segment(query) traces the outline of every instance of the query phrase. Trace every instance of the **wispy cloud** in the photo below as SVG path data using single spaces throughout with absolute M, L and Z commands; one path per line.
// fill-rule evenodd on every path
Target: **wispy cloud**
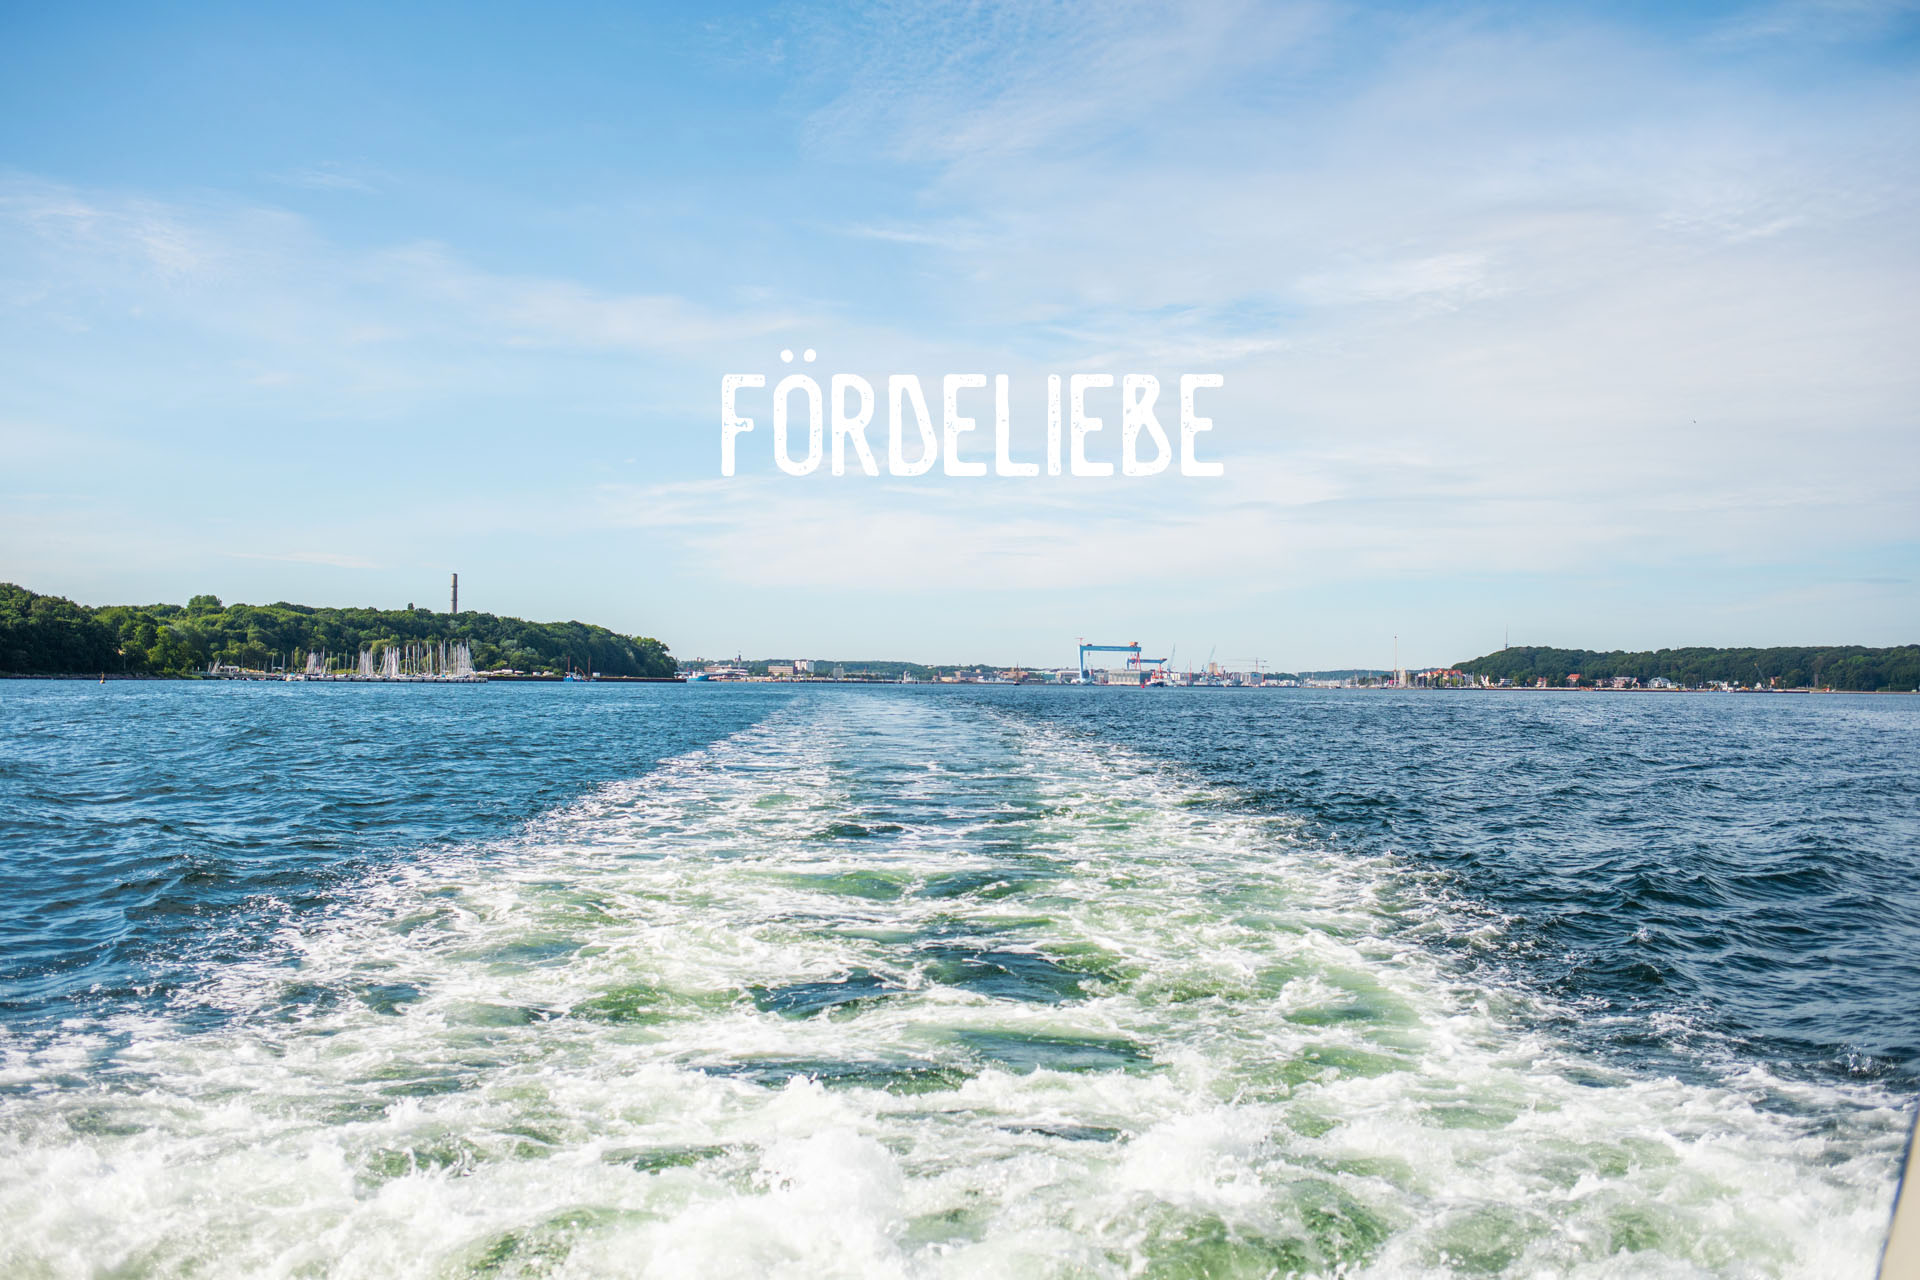
M 1120 4 L 1075 8 L 993 3 L 965 7 L 873 7 L 857 23 L 804 23 L 800 35 L 839 82 L 850 87 L 812 116 L 812 135 L 824 145 L 857 149 L 879 143 L 896 159 L 964 163 L 1063 151 L 1105 151 L 1131 129 L 1253 67 L 1271 68 L 1310 46 L 1325 20 L 1318 4 L 1229 3 Z
M 1500 287 L 1493 281 L 1488 255 L 1481 252 L 1454 252 L 1403 260 L 1358 264 L 1341 271 L 1320 272 L 1301 278 L 1296 289 L 1307 301 L 1337 305 L 1356 302 L 1393 303 L 1433 303 L 1456 306 L 1493 295 Z
M 23 176 L 0 180 L 0 219 L 49 249 L 93 262 L 131 263 L 145 274 L 177 279 L 203 271 L 218 252 L 212 243 L 179 212 L 154 199 L 88 196 L 60 184 Z
M 371 194 L 379 190 L 371 175 L 334 164 L 327 163 L 318 165 L 285 170 L 271 175 L 273 181 L 285 186 L 318 191 L 329 191 Z
M 929 224 L 919 226 L 866 223 L 854 223 L 843 228 L 844 233 L 853 237 L 899 244 L 932 247 L 952 251 L 972 251 L 984 247 L 988 241 L 977 229 L 965 226 Z
M 1778 40 L 1846 42 L 1881 38 L 1920 17 L 1920 4 L 1912 0 L 1778 0 L 1740 11 L 1723 21 L 1714 33 L 1718 41 L 1732 45 Z
M 611 291 L 577 279 L 482 270 L 445 245 L 420 242 L 362 249 L 330 242 L 310 220 L 283 210 L 235 202 L 184 204 L 89 190 L 18 175 L 0 180 L 0 256 L 14 285 L 3 297 L 16 316 L 32 315 L 39 324 L 83 329 L 107 319 L 124 331 L 129 315 L 144 322 L 120 336 L 122 359 L 137 358 L 143 342 L 170 343 L 196 331 L 214 341 L 236 368 L 230 384 L 350 397 L 416 400 L 436 387 L 458 394 L 496 378 L 498 350 L 678 356 L 731 343 L 767 347 L 765 336 L 806 323 L 805 313 L 787 306 L 727 307 L 674 294 Z

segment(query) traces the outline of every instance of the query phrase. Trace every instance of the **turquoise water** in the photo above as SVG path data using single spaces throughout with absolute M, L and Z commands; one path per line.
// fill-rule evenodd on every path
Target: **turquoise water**
M 104 685 L 13 682 L 0 687 L 0 1272 L 10 1275 L 1871 1275 L 1891 1200 L 1913 1081 L 1912 974 L 1915 710 L 1906 700 L 915 689 Z

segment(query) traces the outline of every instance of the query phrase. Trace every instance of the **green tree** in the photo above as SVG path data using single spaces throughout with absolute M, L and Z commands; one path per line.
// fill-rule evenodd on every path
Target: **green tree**
M 95 610 L 11 585 L 0 585 L 0 671 L 23 674 L 74 674 L 102 670 L 186 676 L 203 670 L 211 659 L 269 668 L 291 653 L 302 663 L 308 650 L 322 650 L 350 660 L 364 647 L 379 653 L 392 646 L 470 642 L 477 666 L 553 672 L 585 666 L 606 675 L 670 677 L 677 665 L 664 643 L 647 636 L 625 636 L 582 622 L 540 623 L 483 613 L 441 614 L 422 609 L 320 608 L 287 603 L 224 606 L 215 595 L 196 595 L 185 605 L 110 606 Z

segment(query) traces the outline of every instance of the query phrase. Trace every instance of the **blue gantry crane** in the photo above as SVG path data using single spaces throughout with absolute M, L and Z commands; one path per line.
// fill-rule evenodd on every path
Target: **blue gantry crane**
M 1081 638 L 1079 642 L 1080 683 L 1092 683 L 1092 678 L 1087 662 L 1088 652 L 1101 652 L 1124 653 L 1130 654 L 1127 665 L 1130 670 L 1140 674 L 1144 681 L 1147 666 L 1156 664 L 1163 667 L 1170 659 L 1147 659 L 1142 657 L 1142 645 L 1136 641 L 1126 645 L 1091 644 Z

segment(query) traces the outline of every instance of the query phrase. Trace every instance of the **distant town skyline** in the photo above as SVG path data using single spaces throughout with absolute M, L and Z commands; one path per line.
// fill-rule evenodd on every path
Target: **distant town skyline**
M 700 14 L 575 5 L 563 13 L 348 5 L 304 14 L 244 7 L 19 9 L 0 19 L 0 579 L 93 604 L 222 599 L 440 608 L 457 570 L 463 607 L 541 620 L 576 618 L 667 641 L 676 654 L 865 652 L 918 662 L 1064 663 L 1080 635 L 1308 670 L 1392 666 L 1440 666 L 1516 643 L 1588 648 L 1911 642 L 1920 636 L 1920 369 L 1910 352 L 1920 321 L 1920 19 L 1908 4 L 1658 6 L 1203 5 L 945 9 L 740 6 Z M 719 378 L 808 348 L 825 373 L 1008 372 L 1026 458 L 1046 426 L 1036 389 L 1049 373 L 1222 373 L 1206 444 L 1220 479 L 781 475 L 760 432 L 732 478 L 719 473 Z M 1119 391 L 1101 392 L 1101 457 L 1118 457 Z

